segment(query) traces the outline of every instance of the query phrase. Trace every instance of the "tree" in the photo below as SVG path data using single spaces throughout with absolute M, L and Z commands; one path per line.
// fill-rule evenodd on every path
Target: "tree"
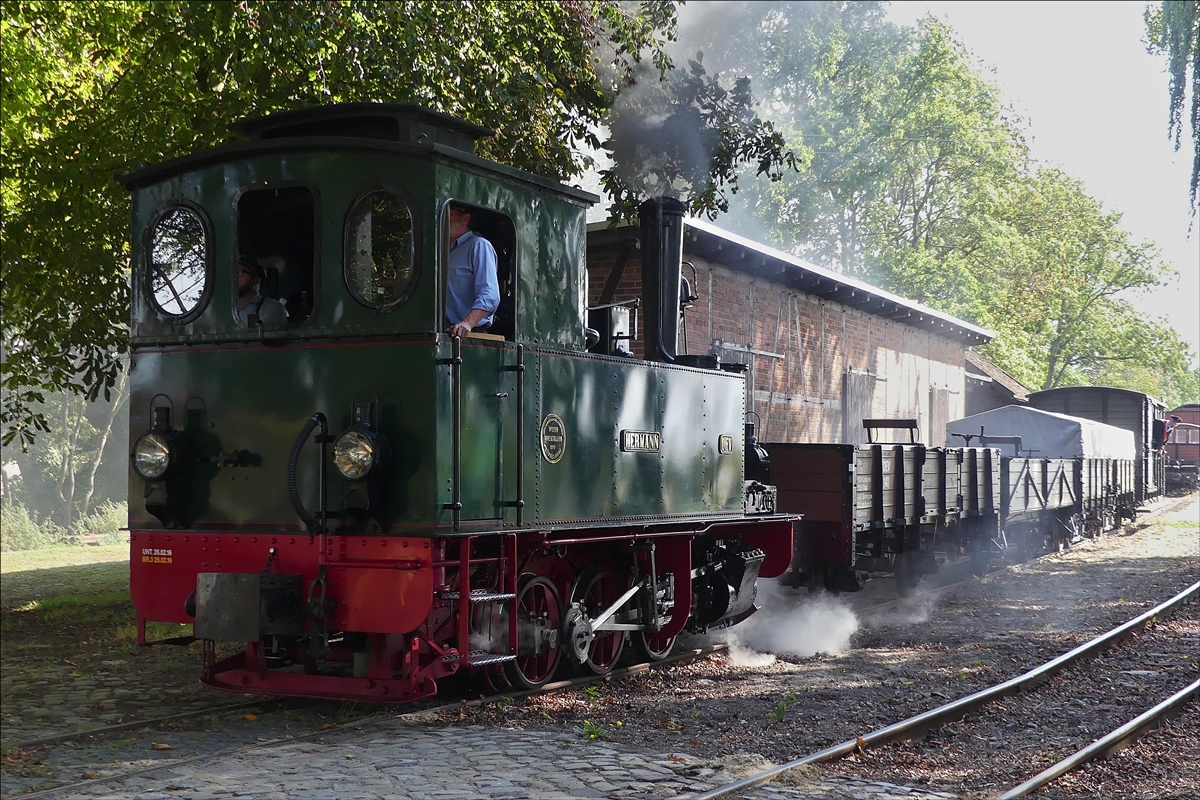
M 1189 113 L 1190 130 L 1193 144 L 1193 161 L 1189 200 L 1191 213 L 1195 215 L 1197 194 L 1200 189 L 1200 92 L 1196 89 L 1200 83 L 1200 4 L 1195 0 L 1165 0 L 1160 5 L 1148 4 L 1144 16 L 1148 40 L 1148 51 L 1153 54 L 1166 56 L 1168 64 L 1168 137 L 1173 139 L 1176 151 L 1180 149 L 1183 130 L 1183 111 L 1190 84 L 1191 101 Z
M 598 146 L 594 130 L 645 56 L 661 73 L 671 66 L 662 48 L 675 29 L 675 4 L 664 0 L 533 2 L 271 2 L 245 0 L 238 2 L 64 3 L 38 1 L 3 5 L 3 225 L 3 416 L 6 442 L 18 436 L 26 443 L 49 423 L 34 407 L 52 393 L 66 390 L 92 399 L 116 387 L 128 316 L 128 198 L 112 175 L 217 144 L 228 138 L 225 126 L 238 118 L 323 103 L 359 101 L 413 102 L 495 129 L 497 135 L 480 143 L 481 155 L 548 177 L 568 180 L 590 164 L 585 145 Z M 740 124 L 718 138 L 732 151 L 762 152 L 753 119 L 709 114 L 706 124 Z
M 911 28 L 889 24 L 879 3 L 743 3 L 701 44 L 715 68 L 755 75 L 758 94 L 790 146 L 810 160 L 806 170 L 787 174 L 777 183 L 747 180 L 742 205 L 731 212 L 738 229 L 750 229 L 779 246 L 995 330 L 1000 335 L 987 349 L 996 362 L 1029 385 L 1043 387 L 1105 381 L 1166 396 L 1184 378 L 1187 348 L 1173 328 L 1133 310 L 1124 297 L 1159 283 L 1169 272 L 1151 244 L 1134 242 L 1120 226 L 1120 216 L 1104 210 L 1079 183 L 1057 170 L 1036 170 L 1029 160 L 1021 121 L 1006 110 L 999 92 L 944 23 L 928 17 Z
M 29 2 L 4 4 L 3 153 L 3 412 L 6 441 L 48 428 L 45 416 L 30 410 L 49 394 L 67 390 L 93 399 L 115 387 L 128 317 L 128 199 L 112 174 L 222 142 L 233 119 L 312 104 L 360 100 L 409 100 L 462 116 L 498 131 L 481 149 L 488 156 L 556 178 L 569 176 L 580 160 L 578 149 L 606 104 L 592 54 L 609 61 L 618 82 L 644 48 L 656 48 L 674 20 L 671 4 L 647 4 L 641 13 L 627 13 L 613 3 L 209 3 L 160 2 L 139 4 Z
M 741 167 L 753 164 L 756 176 L 773 183 L 781 179 L 785 169 L 798 170 L 799 158 L 786 148 L 783 136 L 755 113 L 750 77 L 737 77 L 731 90 L 723 87 L 719 75 L 710 75 L 701 64 L 702 54 L 682 68 L 655 75 L 648 69 L 639 70 L 633 85 L 620 92 L 606 118 L 611 137 L 602 144 L 612 155 L 614 167 L 600 171 L 601 184 L 611 200 L 610 219 L 634 219 L 639 200 L 662 195 L 684 198 L 688 211 L 713 218 L 729 209 L 729 193 L 737 193 Z
M 40 517 L 51 520 L 65 531 L 87 517 L 99 504 L 123 500 L 127 492 L 127 460 L 121 456 L 126 446 L 122 433 L 128 413 L 129 374 L 122 370 L 114 388 L 112 402 L 90 402 L 72 393 L 51 394 L 34 409 L 48 420 L 51 429 L 39 435 L 26 452 L 14 446 L 1 449 L 4 462 L 15 461 L 21 470 L 21 485 L 6 499 L 19 502 Z
M 976 316 L 1001 334 L 991 348 L 999 364 L 1028 385 L 1043 389 L 1115 380 L 1160 395 L 1163 387 L 1152 377 L 1186 370 L 1186 347 L 1173 329 L 1136 312 L 1123 296 L 1158 285 L 1171 272 L 1152 244 L 1135 242 L 1120 226 L 1120 214 L 1106 211 L 1087 194 L 1082 184 L 1056 169 L 1043 169 L 1021 180 L 998 213 L 1007 234 L 996 238 L 975 265 L 982 288 Z
M 770 241 L 849 274 L 899 287 L 930 258 L 958 278 L 953 258 L 978 247 L 1001 186 L 1015 179 L 1026 156 L 1020 132 L 1003 110 L 997 88 L 978 74 L 968 54 L 944 24 L 931 18 L 910 29 L 887 22 L 881 3 L 742 3 L 732 31 L 722 30 L 707 45 L 715 50 L 714 65 L 758 76 L 758 93 L 764 97 L 765 114 L 778 124 L 791 148 L 806 157 L 808 169 L 786 174 L 781 182 L 752 185 L 748 206 Z M 928 297 L 932 287 L 915 287 L 919 297 Z M 745 224 L 745 206 L 737 222 Z

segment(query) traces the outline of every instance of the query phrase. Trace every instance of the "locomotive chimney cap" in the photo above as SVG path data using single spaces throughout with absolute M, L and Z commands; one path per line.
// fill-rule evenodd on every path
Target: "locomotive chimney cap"
M 364 138 L 419 145 L 439 144 L 473 154 L 476 140 L 495 135 L 493 130 L 413 104 L 387 103 L 344 103 L 278 112 L 264 116 L 243 119 L 231 124 L 231 130 L 253 141 L 297 137 L 335 137 Z

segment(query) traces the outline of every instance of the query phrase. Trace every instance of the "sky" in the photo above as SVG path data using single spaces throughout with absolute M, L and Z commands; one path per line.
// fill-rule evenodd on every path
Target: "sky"
M 1178 154 L 1167 137 L 1167 81 L 1164 58 L 1147 54 L 1144 43 L 1143 2 L 1070 3 L 1066 2 L 941 2 L 914 0 L 892 3 L 888 16 L 894 23 L 911 25 L 930 12 L 948 23 L 968 50 L 990 71 L 1012 108 L 1026 119 L 1032 156 L 1045 165 L 1056 165 L 1083 182 L 1089 192 L 1109 209 L 1123 213 L 1123 226 L 1138 240 L 1154 242 L 1180 278 L 1144 296 L 1128 298 L 1138 310 L 1165 316 L 1190 345 L 1195 367 L 1200 349 L 1200 221 L 1188 219 L 1188 193 L 1191 143 L 1186 134 Z

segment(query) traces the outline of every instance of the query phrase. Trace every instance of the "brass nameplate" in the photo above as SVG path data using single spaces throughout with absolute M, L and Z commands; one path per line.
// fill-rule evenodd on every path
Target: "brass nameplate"
M 721 455 L 729 455 L 733 453 L 734 445 L 733 435 L 724 434 L 719 436 L 718 443 L 718 453 Z
M 549 414 L 543 419 L 540 429 L 540 443 L 543 456 L 548 463 L 555 464 L 561 460 L 565 452 L 566 442 L 566 430 L 562 419 L 557 414 Z

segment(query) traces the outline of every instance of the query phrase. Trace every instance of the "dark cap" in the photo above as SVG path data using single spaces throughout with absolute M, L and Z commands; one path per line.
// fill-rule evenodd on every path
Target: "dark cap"
M 474 214 L 472 207 L 469 206 L 461 202 L 453 200 L 449 202 L 449 207 L 454 210 L 469 214 Z
M 238 259 L 239 268 L 243 269 L 261 280 L 265 279 L 265 270 L 258 262 L 242 254 Z

